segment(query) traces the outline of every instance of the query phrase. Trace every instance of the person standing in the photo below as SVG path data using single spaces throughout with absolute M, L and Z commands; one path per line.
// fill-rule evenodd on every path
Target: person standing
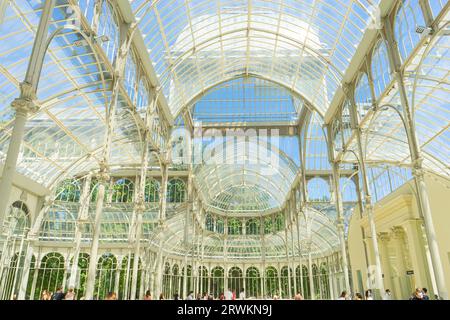
M 239 299 L 241 300 L 245 300 L 246 296 L 245 295 L 245 291 L 246 290 L 242 289 L 239 295 Z
M 417 288 L 416 289 L 411 298 L 409 299 L 412 300 L 423 300 L 423 294 L 421 290 L 422 289 Z
M 229 288 L 225 291 L 224 296 L 224 300 L 232 300 L 233 295 L 230 289 Z
M 299 292 L 294 296 L 294 300 L 304 300 L 304 299 L 300 292 Z
M 390 289 L 386 289 L 385 292 L 384 297 L 383 295 L 383 300 L 392 300 L 392 295 Z
M 41 299 L 39 300 L 50 300 L 50 296 L 47 290 L 43 290 L 41 294 Z
M 152 300 L 152 298 L 150 290 L 147 290 L 144 296 L 144 300 Z
M 337 300 L 347 300 L 348 294 L 347 296 L 347 291 L 342 291 L 341 295 L 339 296 Z
M 62 288 L 63 287 L 59 286 L 56 291 L 52 296 L 51 300 L 63 300 L 65 296 L 62 290 Z
M 372 290 L 371 289 L 367 289 L 369 290 L 366 290 L 365 295 L 365 299 L 368 300 L 373 300 Z
M 363 297 L 361 293 L 357 292 L 356 294 L 355 292 L 355 299 L 353 300 L 363 300 Z
M 70 287 L 64 298 L 64 300 L 75 300 L 75 295 L 74 288 L 72 287 Z
M 422 288 L 422 299 L 425 300 L 430 300 L 429 295 L 428 297 L 428 292 L 427 288 Z

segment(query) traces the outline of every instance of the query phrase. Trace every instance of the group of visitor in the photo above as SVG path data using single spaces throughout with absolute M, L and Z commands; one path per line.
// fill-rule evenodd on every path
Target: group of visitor
M 57 288 L 55 292 L 51 292 L 47 290 L 43 290 L 41 294 L 40 300 L 76 300 L 76 295 L 73 287 L 70 287 L 65 294 L 61 286 Z M 185 300 L 237 300 L 236 292 L 229 289 L 221 293 L 216 298 L 211 294 L 205 292 L 202 294 L 197 294 L 194 298 L 194 292 L 190 291 Z M 348 292 L 344 290 L 336 300 L 374 300 L 373 290 L 369 289 L 365 291 L 364 297 L 361 293 L 357 292 L 352 296 Z M 417 288 L 412 294 L 409 300 L 430 300 L 427 288 Z M 117 292 L 108 292 L 104 300 L 118 300 Z M 390 289 L 386 289 L 384 295 L 382 296 L 382 300 L 392 300 L 392 294 Z M 153 300 L 150 290 L 146 290 L 143 300 Z M 245 300 L 246 296 L 245 291 L 241 289 L 238 299 L 241 300 Z M 299 291 L 293 298 L 295 300 L 305 300 Z M 177 292 L 173 296 L 173 300 L 182 300 L 182 298 Z M 279 300 L 280 298 L 277 294 L 270 298 L 274 300 Z M 158 300 L 165 300 L 164 296 L 161 292 Z M 435 299 L 438 300 L 439 298 L 436 294 Z M 79 299 L 84 301 L 84 296 Z
M 373 290 L 369 289 L 365 291 L 365 295 L 364 296 L 360 293 L 358 292 L 354 294 L 353 299 L 350 296 L 347 292 L 348 291 L 342 291 L 341 295 L 339 296 L 337 300 L 374 300 L 374 296 L 372 291 Z M 425 288 L 419 289 L 421 288 L 417 288 L 412 294 L 410 298 L 408 299 L 413 300 L 430 300 L 430 297 L 428 295 L 428 290 Z M 392 300 L 393 298 L 390 289 L 386 289 L 384 295 L 382 296 L 382 300 Z M 438 296 L 435 296 L 435 299 L 438 300 Z
M 369 289 L 367 291 L 366 289 L 364 296 L 359 292 L 357 292 L 351 297 L 348 293 L 348 292 L 344 290 L 338 298 L 337 300 L 374 300 L 373 290 Z M 391 294 L 389 289 L 386 289 L 385 293 L 383 297 L 383 300 L 391 300 Z
M 421 288 L 423 289 L 417 288 L 416 288 L 414 292 L 412 294 L 410 298 L 410 300 L 430 300 L 430 297 L 429 297 L 427 288 Z M 439 298 L 436 294 L 435 296 L 435 300 L 439 300 Z
M 187 294 L 186 300 L 215 300 L 215 297 L 211 294 L 205 292 L 202 294 L 198 293 L 194 298 L 194 293 L 193 291 L 189 291 L 188 296 Z M 237 299 L 236 294 L 236 292 L 229 289 L 228 290 L 219 294 L 217 298 L 219 300 L 235 300 Z M 244 290 L 241 290 L 238 300 L 245 300 L 246 296 Z M 144 300 L 151 300 L 151 295 L 149 289 L 144 297 Z M 182 300 L 182 297 L 177 293 L 176 292 L 173 296 L 173 300 Z M 164 300 L 164 296 L 161 292 L 159 299 L 160 300 Z
M 75 300 L 76 297 L 73 286 L 72 288 L 71 286 L 65 294 L 61 286 L 57 287 L 56 291 L 54 293 L 47 290 L 43 290 L 41 294 L 40 300 Z

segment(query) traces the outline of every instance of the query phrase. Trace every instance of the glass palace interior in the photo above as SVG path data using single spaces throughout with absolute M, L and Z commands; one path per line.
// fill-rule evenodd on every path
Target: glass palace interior
M 371 289 L 379 300 L 389 288 L 394 299 L 408 299 L 416 288 L 428 288 L 430 296 L 447 300 L 450 286 L 450 214 L 450 154 L 449 1 L 443 0 L 50 0 L 0 1 L 0 299 L 40 300 L 44 291 L 74 288 L 77 299 L 103 299 L 112 291 L 122 300 L 142 299 L 148 290 L 155 299 L 208 293 L 217 299 L 224 291 L 245 292 L 246 299 L 292 299 L 298 292 L 306 299 L 337 299 L 344 289 L 351 295 Z

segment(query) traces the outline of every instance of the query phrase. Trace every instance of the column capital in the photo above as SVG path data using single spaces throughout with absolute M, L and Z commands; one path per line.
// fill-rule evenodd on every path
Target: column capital
M 366 209 L 372 209 L 372 199 L 371 195 L 365 195 L 365 205 Z
M 103 160 L 99 162 L 99 171 L 97 174 L 98 181 L 102 183 L 106 182 L 110 180 L 109 169 L 108 165 L 107 165 L 106 161 Z
M 54 199 L 53 198 L 49 196 L 45 196 L 43 206 L 43 208 L 48 207 L 52 205 L 53 205 L 54 201 Z
M 402 239 L 403 235 L 404 237 L 405 232 L 404 228 L 400 226 L 395 226 L 391 228 L 394 240 L 395 239 Z
M 378 234 L 378 238 L 383 242 L 388 242 L 391 238 L 391 234 L 388 232 L 379 232 Z
M 413 176 L 421 178 L 423 178 L 424 174 L 423 163 L 423 159 L 421 156 L 413 161 L 413 166 L 412 170 Z
M 37 98 L 33 87 L 30 83 L 26 82 L 20 83 L 20 88 L 21 92 L 20 97 L 12 101 L 11 105 L 16 111 L 16 113 L 20 113 L 24 114 L 33 113 L 37 112 L 39 110 L 39 106 L 36 102 Z
M 134 209 L 138 214 L 142 214 L 145 210 L 145 205 L 144 200 L 142 195 L 138 195 L 136 200 L 135 201 L 134 205 Z

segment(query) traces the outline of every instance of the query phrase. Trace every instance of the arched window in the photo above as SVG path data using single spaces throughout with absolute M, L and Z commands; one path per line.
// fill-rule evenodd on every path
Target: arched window
M 150 179 L 146 182 L 144 194 L 145 202 L 150 202 L 154 203 L 155 202 L 159 202 L 160 183 L 156 180 L 154 179 Z
M 97 179 L 92 179 L 91 182 L 90 189 L 91 199 L 90 199 L 93 204 L 97 199 L 98 192 L 99 188 L 99 184 L 100 185 Z M 106 187 L 105 189 L 104 200 L 105 202 L 108 198 L 109 188 Z
M 303 295 L 305 299 L 311 299 L 311 294 L 309 276 L 309 271 L 307 267 L 303 265 L 302 268 L 302 275 L 301 280 L 303 283 L 304 292 Z
M 96 274 L 95 284 L 94 297 L 100 300 L 105 298 L 108 293 L 114 291 L 116 278 L 116 272 L 119 272 L 117 267 L 118 263 L 117 258 L 111 253 L 104 253 L 98 260 Z M 90 261 L 90 263 L 95 263 L 94 261 Z
M 384 40 L 379 40 L 373 51 L 372 58 L 372 63 L 371 68 L 372 74 L 375 93 L 377 98 L 381 95 L 391 80 L 390 69 L 386 44 Z
M 308 194 L 309 201 L 320 202 L 325 202 L 330 201 L 330 191 L 328 183 L 323 179 L 321 178 L 313 178 L 307 182 L 307 186 Z
M 241 221 L 235 218 L 231 218 L 233 219 L 228 220 L 228 234 L 231 235 L 237 235 L 242 234 L 242 225 Z
M 287 266 L 284 266 L 281 270 L 280 274 L 281 280 L 281 288 L 282 298 L 286 298 L 288 299 L 292 297 L 295 293 L 293 291 L 293 284 L 294 282 L 292 269 Z
M 45 216 L 42 222 L 39 235 L 40 240 L 49 241 L 47 240 L 60 241 L 73 241 L 75 233 L 76 221 L 72 212 L 61 206 L 53 206 L 48 212 Z
M 205 218 L 205 226 L 206 230 L 211 231 L 213 232 L 214 230 L 214 220 L 211 214 L 207 214 Z
M 204 266 L 200 266 L 199 268 L 198 266 L 199 283 L 199 292 L 209 292 L 208 283 L 208 269 Z
M 87 278 L 89 262 L 90 258 L 89 254 L 85 253 L 79 253 L 78 260 L 78 265 L 79 279 L 80 281 L 77 287 L 76 298 L 79 299 L 82 297 L 84 297 L 87 283 Z M 73 262 L 73 256 L 71 260 L 71 266 Z
M 228 285 L 230 289 L 236 293 L 237 297 L 243 288 L 243 283 L 244 279 L 243 278 L 243 274 L 242 270 L 238 267 L 231 267 L 228 273 Z
M 223 234 L 224 232 L 224 222 L 222 218 L 217 218 L 216 223 L 216 232 L 219 233 Z
M 147 87 L 143 78 L 142 78 L 139 83 L 137 99 L 136 104 L 136 110 L 139 112 L 145 112 L 148 106 L 149 100 L 148 95 L 148 91 Z
M 284 230 L 285 224 L 285 218 L 283 213 L 281 213 L 275 216 L 275 230 L 278 231 Z
M 213 293 L 214 297 L 218 298 L 221 293 L 224 293 L 224 277 L 225 273 L 223 268 L 218 266 L 214 267 L 211 271 L 211 292 Z
M 171 274 L 171 268 L 169 263 L 167 262 L 166 261 L 164 268 L 162 283 L 162 292 L 164 297 L 166 298 L 170 298 L 171 282 L 172 279 Z
M 261 292 L 261 279 L 259 270 L 255 267 L 249 267 L 246 271 L 246 275 L 245 279 L 246 283 L 246 296 L 249 298 L 260 298 Z
M 26 300 L 30 299 L 31 289 L 31 285 L 34 273 L 36 269 L 36 259 L 34 255 L 31 256 L 31 261 L 29 266 L 24 266 L 25 255 L 25 251 L 13 253 L 12 257 L 6 254 L 2 271 L 2 290 L 0 290 L 0 300 L 12 300 L 17 293 L 20 289 L 20 281 L 16 281 L 23 275 L 24 268 L 29 268 L 29 273 L 28 284 L 26 294 Z M 22 249 L 26 250 L 25 248 Z
M 56 191 L 56 196 L 55 200 L 61 201 L 74 202 L 78 202 L 80 198 L 80 185 L 78 180 L 72 179 L 66 179 L 59 184 Z
M 330 292 L 329 281 L 328 276 L 329 278 L 328 272 L 328 268 L 326 263 L 322 263 L 320 267 L 320 280 L 321 298 L 324 299 L 330 299 Z
M 119 45 L 119 35 L 118 22 L 113 9 L 112 5 L 106 0 L 104 0 L 102 4 L 102 10 L 99 18 L 98 27 L 97 33 L 102 43 L 102 47 L 111 63 L 114 63 Z
M 112 196 L 112 202 L 119 203 L 128 203 L 133 201 L 134 185 L 134 183 L 128 179 L 120 179 L 115 182 L 115 183 L 113 187 Z
M 406 60 L 411 52 L 415 47 L 420 40 L 420 35 L 415 31 L 417 26 L 425 26 L 424 18 L 420 7 L 419 0 L 404 0 L 397 13 L 395 20 L 395 28 L 394 28 L 396 40 L 397 40 L 399 51 L 403 61 Z
M 355 90 L 355 101 L 360 119 L 363 119 L 366 114 L 372 105 L 372 96 L 367 74 L 362 72 L 357 82 Z
M 318 268 L 316 264 L 313 264 L 312 267 L 312 274 L 315 291 L 315 298 L 318 299 L 323 299 L 323 297 L 321 295 L 320 289 L 319 272 Z
M 182 180 L 175 178 L 176 179 L 172 179 L 168 182 L 167 195 L 167 202 L 172 203 L 180 203 L 185 201 L 185 184 Z
M 37 278 L 36 284 L 35 295 L 35 299 L 38 300 L 40 293 L 44 290 L 51 292 L 55 292 L 58 287 L 63 285 L 65 267 L 64 269 L 64 257 L 59 253 L 55 252 L 51 252 L 44 256 L 41 262 Z
M 265 217 L 264 222 L 264 232 L 265 234 L 269 234 L 273 232 L 273 223 L 272 218 L 270 215 L 269 217 Z
M 173 297 L 175 293 L 178 293 L 179 295 L 180 290 L 179 292 L 180 285 L 181 287 L 182 278 L 180 274 L 179 266 L 176 264 L 175 263 L 172 267 L 172 284 L 170 297 Z
M 260 223 L 258 219 L 251 219 L 246 222 L 246 234 L 251 235 L 258 235 L 260 232 Z
M 352 179 L 350 178 L 345 177 L 341 177 L 340 180 L 340 187 L 341 191 L 342 199 L 345 202 L 356 202 L 357 200 L 356 186 Z
M 273 267 L 267 267 L 265 271 L 266 275 L 266 294 L 271 298 L 275 295 L 279 295 L 279 289 L 278 274 L 277 270 Z
M 30 221 L 29 210 L 25 204 L 21 201 L 15 201 L 11 206 L 7 221 L 8 221 L 8 228 L 13 235 L 25 235 L 26 228 L 30 228 Z

